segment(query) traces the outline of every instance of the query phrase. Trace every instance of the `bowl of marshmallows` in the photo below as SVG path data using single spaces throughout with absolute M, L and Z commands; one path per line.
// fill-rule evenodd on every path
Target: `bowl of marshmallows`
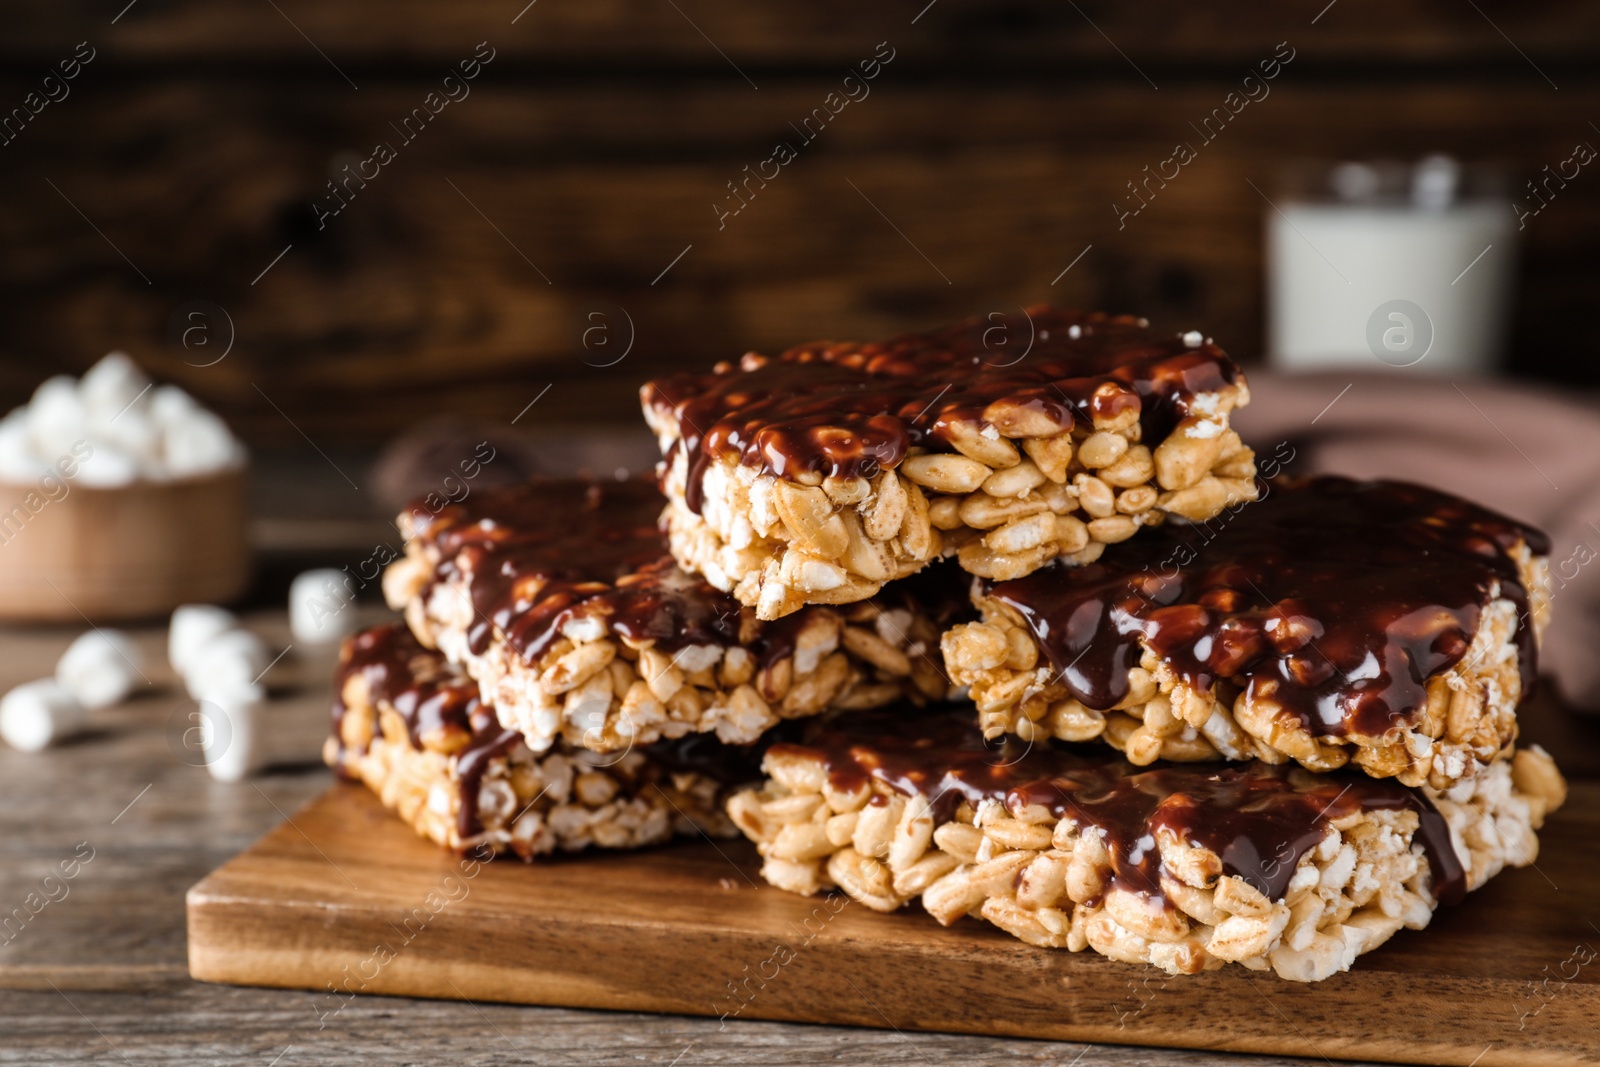
M 251 575 L 246 524 L 247 453 L 222 420 L 175 385 L 155 385 L 125 354 L 112 352 L 78 379 L 56 375 L 40 384 L 29 403 L 0 419 L 0 620 L 64 621 L 132 619 L 167 613 L 183 602 L 225 602 L 242 593 Z

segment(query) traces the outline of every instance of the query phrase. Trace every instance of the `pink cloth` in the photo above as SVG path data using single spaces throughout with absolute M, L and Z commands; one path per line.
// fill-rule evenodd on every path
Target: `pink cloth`
M 1600 405 L 1593 399 L 1500 382 L 1370 373 L 1279 374 L 1257 371 L 1249 373 L 1252 402 L 1234 415 L 1234 423 L 1261 460 L 1293 453 L 1281 468 L 1290 473 L 1335 472 L 1361 477 L 1390 477 L 1433 485 L 1542 528 L 1552 541 L 1553 615 L 1541 657 L 1541 672 L 1555 676 L 1563 698 L 1571 705 L 1600 711 Z

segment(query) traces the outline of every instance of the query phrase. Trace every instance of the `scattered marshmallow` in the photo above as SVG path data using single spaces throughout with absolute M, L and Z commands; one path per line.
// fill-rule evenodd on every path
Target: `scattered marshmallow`
M 102 629 L 85 632 L 71 644 L 58 662 L 55 677 L 60 686 L 85 708 L 99 708 L 120 702 L 133 690 L 142 665 L 142 655 L 127 634 L 120 631 Z
M 140 479 L 157 481 L 196 476 L 243 464 L 246 452 L 222 420 L 176 386 L 156 386 L 126 354 L 114 351 L 94 365 L 79 381 L 64 375 L 49 378 L 38 387 L 29 403 L 0 421 L 0 479 L 23 483 L 37 480 L 67 457 L 83 461 L 80 476 L 83 484 L 102 487 L 124 486 Z
M 213 605 L 184 605 L 173 613 L 169 633 L 169 658 L 190 697 L 198 703 L 203 722 L 202 743 L 208 770 L 219 781 L 236 782 L 268 765 L 303 758 L 304 752 L 281 750 L 286 743 L 279 732 L 266 729 L 268 697 L 259 680 L 273 662 L 262 639 L 241 627 L 234 614 Z
M 237 782 L 273 763 L 282 762 L 301 754 L 282 751 L 283 731 L 272 730 L 267 722 L 265 694 L 258 685 L 248 685 L 220 688 L 201 700 L 201 714 L 206 717 L 208 727 L 203 734 L 204 752 L 208 771 L 215 779 L 226 782 Z
M 213 694 L 255 684 L 271 663 L 268 650 L 260 638 L 247 630 L 233 629 L 217 634 L 200 644 L 186 661 L 183 676 L 187 693 L 196 700 L 205 699 Z
M 37 752 L 82 732 L 87 726 L 88 712 L 55 678 L 47 678 L 24 684 L 13 689 L 0 700 L 0 736 L 14 748 L 27 752 Z
M 191 604 L 181 606 L 174 611 L 169 628 L 168 651 L 169 663 L 180 676 L 186 675 L 194 650 L 215 636 L 239 627 L 238 619 L 226 609 L 213 605 Z
M 297 576 L 291 584 L 289 595 L 289 612 L 292 632 L 297 641 L 314 644 L 336 642 L 355 627 L 355 599 L 349 576 L 344 571 L 328 568 L 308 571 Z

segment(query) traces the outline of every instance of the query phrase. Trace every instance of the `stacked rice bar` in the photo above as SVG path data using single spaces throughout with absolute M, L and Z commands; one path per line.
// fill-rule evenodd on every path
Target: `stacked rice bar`
M 408 554 L 386 574 L 386 593 L 408 621 L 419 664 L 479 690 L 472 721 L 513 742 L 486 762 L 513 799 L 490 800 L 464 742 L 455 756 L 429 744 L 441 732 L 370 680 L 372 669 L 345 667 L 343 728 L 329 755 L 405 806 L 455 818 L 454 837 L 406 816 L 444 844 L 495 833 L 522 855 L 567 844 L 556 825 L 607 824 L 576 843 L 639 845 L 688 826 L 718 829 L 718 804 L 759 850 L 767 882 L 798 894 L 838 891 L 877 911 L 919 903 L 941 924 L 980 918 L 1028 942 L 1192 973 L 1231 962 L 1303 982 L 1323 979 L 1508 867 L 1535 860 L 1538 826 L 1565 799 L 1565 782 L 1543 750 L 1516 747 L 1516 710 L 1536 678 L 1538 637 L 1549 616 L 1548 543 L 1535 529 L 1421 486 L 1331 478 L 1262 480 L 1228 418 L 1250 395 L 1241 371 L 1202 334 L 1161 335 L 1139 319 L 1031 307 L 1022 314 L 869 344 L 821 343 L 653 381 L 642 390 L 646 419 L 661 439 L 660 496 L 642 483 L 541 484 L 402 515 Z M 526 799 L 557 806 L 529 831 L 482 816 Z M 548 761 L 579 769 L 558 800 L 539 796 Z M 692 740 L 718 773 L 660 749 Z M 418 778 L 437 782 L 438 802 L 416 802 Z
M 406 621 L 373 628 L 345 641 L 335 682 L 334 727 L 324 758 L 344 775 L 363 781 L 421 834 L 449 848 L 488 847 L 527 859 L 557 849 L 636 847 L 665 840 L 675 832 L 733 832 L 720 804 L 727 787 L 759 779 L 760 750 L 786 720 L 900 703 L 923 704 L 952 696 L 937 646 L 948 625 L 975 617 L 956 567 L 936 567 L 865 603 L 804 609 L 771 624 L 674 563 L 655 524 L 665 502 L 648 481 L 561 480 L 486 491 L 440 508 L 418 501 L 399 518 L 407 553 L 384 572 L 385 595 Z
M 1172 974 L 1193 973 L 1234 962 L 1299 982 L 1327 978 L 1404 927 L 1423 928 L 1440 902 L 1453 903 L 1508 865 L 1523 866 L 1537 857 L 1535 830 L 1566 790 L 1548 755 L 1533 747 L 1443 794 L 1345 772 L 1311 773 L 1296 765 L 1261 762 L 1130 764 L 1111 750 L 984 738 L 968 710 L 961 707 L 915 722 L 880 712 L 836 721 L 804 742 L 773 745 L 765 756 L 766 784 L 735 794 L 728 807 L 735 824 L 760 847 L 766 880 L 801 895 L 837 888 L 871 909 L 890 912 L 915 899 L 946 926 L 966 916 L 983 919 L 1029 943 L 1153 964 Z
M 942 556 L 954 555 L 971 574 L 994 579 L 1019 578 L 1054 558 L 1079 566 L 1169 514 L 1200 521 L 1254 495 L 1254 457 L 1227 424 L 1231 410 L 1248 402 L 1248 387 L 1235 365 L 1200 333 L 1161 337 L 1135 318 L 1032 308 L 1016 323 L 986 320 L 872 344 L 816 343 L 771 358 L 753 354 L 704 374 L 685 372 L 649 383 L 641 391 L 645 417 L 661 442 L 670 544 L 677 561 L 772 620 L 811 604 L 856 602 Z M 1024 355 L 992 351 L 995 331 L 1013 341 L 1031 338 Z
M 665 741 L 638 751 L 610 755 L 563 747 L 535 754 L 515 731 L 506 729 L 480 698 L 478 684 L 438 652 L 422 646 L 402 624 L 391 623 L 359 633 L 344 644 L 335 680 L 334 732 L 325 745 L 324 759 L 346 776 L 363 781 L 419 833 L 451 849 L 512 852 L 526 860 L 555 850 L 576 851 L 591 846 L 618 848 L 658 843 L 679 832 L 727 834 L 728 823 L 717 801 L 729 781 L 747 780 L 760 758 L 750 747 L 727 746 L 712 759 Z
M 1516 708 L 1536 678 L 1536 647 L 1549 615 L 1548 547 L 1541 534 L 1457 498 L 1415 485 L 1324 477 L 1302 480 L 1278 478 L 1261 501 L 1205 523 L 1164 525 L 1090 567 L 1063 576 L 1050 567 L 1017 581 L 977 581 L 973 595 L 983 620 L 950 628 L 943 640 L 946 663 L 977 705 L 985 733 L 1081 741 L 1103 738 L 1140 766 L 1156 760 L 1291 759 L 1316 772 L 1352 764 L 1367 774 L 1445 791 L 1505 756 L 1516 738 Z
M 781 720 L 836 710 L 878 707 L 900 698 L 943 699 L 950 690 L 938 661 L 938 641 L 948 623 L 971 614 L 956 568 L 935 568 L 878 598 L 845 606 L 810 607 L 768 623 L 704 580 L 679 568 L 667 552 L 656 524 L 665 503 L 651 483 L 638 480 L 598 483 L 574 480 L 484 491 L 435 512 L 416 504 L 399 518 L 407 555 L 386 569 L 383 588 L 391 606 L 403 610 L 414 634 L 474 677 L 502 720 L 541 752 L 558 740 L 603 753 L 705 731 L 728 743 L 751 743 Z

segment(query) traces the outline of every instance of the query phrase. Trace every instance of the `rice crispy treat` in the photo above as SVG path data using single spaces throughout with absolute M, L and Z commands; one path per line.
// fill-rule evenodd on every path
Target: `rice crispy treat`
M 989 743 L 968 714 L 953 710 L 910 731 L 886 712 L 834 721 L 805 743 L 774 744 L 765 757 L 766 783 L 733 795 L 728 813 L 764 856 L 762 875 L 773 886 L 806 896 L 837 888 L 867 907 L 887 913 L 916 900 L 944 926 L 970 914 L 1037 946 L 1094 951 L 1119 961 L 1149 963 L 1173 975 L 1198 973 L 1230 962 L 1295 981 L 1317 981 L 1341 971 L 1401 929 L 1426 927 L 1439 902 L 1452 903 L 1506 867 L 1532 864 L 1537 856 L 1536 828 L 1565 799 L 1565 783 L 1544 751 L 1533 747 L 1444 793 L 1345 772 L 1318 773 L 1259 762 L 1133 766 L 1109 748 L 1003 738 Z
M 1109 742 L 1139 766 L 1157 760 L 1290 759 L 1319 772 L 1350 765 L 1369 775 L 1446 790 L 1509 753 L 1517 734 L 1516 708 L 1537 678 L 1537 643 L 1549 615 L 1548 541 L 1541 532 L 1450 495 L 1406 483 L 1321 477 L 1275 480 L 1264 499 L 1198 525 L 1171 524 L 1145 534 L 1087 568 L 1046 568 L 1018 581 L 973 583 L 982 622 L 953 627 L 941 645 L 951 678 L 971 691 L 985 733 Z
M 407 553 L 384 572 L 384 593 L 423 644 L 438 649 L 476 679 L 504 725 L 520 732 L 530 749 L 541 753 L 559 741 L 604 753 L 703 731 L 729 743 L 750 743 L 780 720 L 913 699 L 945 699 L 952 689 L 943 674 L 937 643 L 945 624 L 974 617 L 958 570 L 931 570 L 871 601 L 837 608 L 815 607 L 770 624 L 672 561 L 656 523 L 664 501 L 648 480 L 595 483 L 571 479 L 483 491 L 441 508 L 415 503 L 399 519 Z
M 423 648 L 401 623 L 391 623 L 351 636 L 343 645 L 335 681 L 332 736 L 324 743 L 324 759 L 342 775 L 363 782 L 422 836 L 455 850 L 484 849 L 528 860 L 558 850 L 644 847 L 683 833 L 733 834 L 720 805 L 728 786 L 757 779 L 760 751 L 702 740 L 695 748 L 672 742 L 611 756 L 560 746 L 540 755 L 530 751 L 515 732 L 504 729 L 479 698 L 477 683 L 435 651 Z
M 1080 565 L 1168 514 L 1199 521 L 1254 495 L 1254 456 L 1229 426 L 1230 411 L 1248 402 L 1247 382 L 1233 362 L 1201 333 L 1164 334 L 1135 317 L 1071 312 L 1041 306 L 872 344 L 817 342 L 771 358 L 753 353 L 704 373 L 681 372 L 649 382 L 641 391 L 645 417 L 660 440 L 670 546 L 679 563 L 773 620 L 808 605 L 858 602 L 942 555 L 955 555 L 966 572 L 992 579 L 1020 578 L 1053 559 Z

